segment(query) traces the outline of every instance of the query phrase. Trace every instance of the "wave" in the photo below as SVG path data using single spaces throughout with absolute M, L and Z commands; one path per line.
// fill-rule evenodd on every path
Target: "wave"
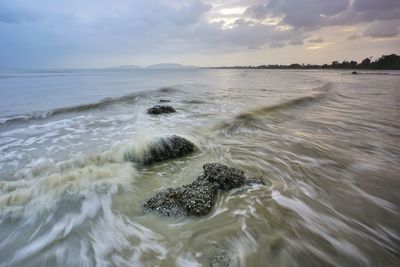
M 56 115 L 60 115 L 69 113 L 82 112 L 97 109 L 101 109 L 112 105 L 119 104 L 133 104 L 140 95 L 132 94 L 116 98 L 106 98 L 94 103 L 84 104 L 75 106 L 58 108 L 48 111 L 28 113 L 29 114 L 18 115 L 13 117 L 1 118 L 0 121 L 0 125 L 5 124 L 24 122 L 27 122 L 32 120 L 43 119 Z
M 156 90 L 157 92 L 166 93 L 173 93 L 181 91 L 177 88 L 173 87 L 162 87 L 160 88 L 157 90 Z
M 77 157 L 73 159 L 57 162 L 40 159 L 18 171 L 8 180 L 0 180 L 0 225 L 5 227 L 0 239 L 0 257 L 5 265 L 23 265 L 35 258 L 47 257 L 47 249 L 52 249 L 54 242 L 67 240 L 71 241 L 70 237 L 77 231 L 87 231 L 87 238 L 84 248 L 77 250 L 81 251 L 90 246 L 98 262 L 104 262 L 109 259 L 108 249 L 120 248 L 121 240 L 129 245 L 131 235 L 141 242 L 134 246 L 139 255 L 151 247 L 151 253 L 166 254 L 167 249 L 160 245 L 157 237 L 151 230 L 136 222 L 131 222 L 118 207 L 121 198 L 129 197 L 129 212 L 142 212 L 142 189 L 139 174 L 139 164 L 133 164 L 131 160 L 142 160 L 149 156 L 150 148 L 163 149 L 169 145 L 170 136 L 160 136 L 150 137 L 143 134 L 128 142 L 118 142 L 105 152 L 96 154 Z M 75 261 L 72 265 L 71 256 L 64 260 L 62 252 L 56 259 L 63 258 L 63 262 L 72 266 L 79 265 Z M 16 241 L 18 245 L 14 246 Z
M 311 91 L 317 91 L 318 93 L 311 95 L 304 96 L 286 101 L 279 103 L 275 105 L 266 106 L 253 110 L 244 112 L 234 117 L 231 121 L 223 123 L 219 128 L 227 128 L 231 130 L 237 129 L 243 126 L 243 125 L 256 127 L 253 122 L 257 122 L 261 118 L 268 114 L 287 110 L 294 109 L 309 105 L 319 101 L 325 97 L 331 88 L 331 84 L 328 83 Z
M 243 120 L 247 120 L 255 118 L 259 116 L 261 116 L 271 112 L 274 112 L 291 108 L 295 108 L 299 106 L 305 105 L 315 101 L 321 98 L 322 94 L 318 94 L 320 95 L 300 97 L 296 99 L 290 100 L 286 102 L 280 103 L 276 105 L 271 106 L 263 107 L 259 109 L 248 112 L 243 113 L 237 116 L 236 119 Z
M 151 137 L 141 134 L 133 141 L 115 143 L 110 149 L 102 153 L 92 155 L 82 156 L 72 159 L 59 162 L 46 161 L 41 159 L 16 172 L 9 180 L 0 181 L 0 210 L 7 211 L 14 213 L 19 211 L 24 212 L 36 212 L 41 209 L 46 209 L 54 207 L 59 200 L 66 199 L 77 199 L 91 195 L 95 192 L 102 194 L 112 191 L 114 192 L 131 190 L 137 176 L 137 169 L 143 162 L 147 162 L 150 157 L 152 157 L 151 151 L 157 150 L 161 154 L 172 142 L 171 136 L 161 136 Z M 5 215 L 2 211 L 0 215 Z
M 0 79 L 10 79 L 31 78 L 40 78 L 53 77 L 74 76 L 84 76 L 89 74 L 93 74 L 94 69 L 79 69 L 81 70 L 75 69 L 76 70 L 68 69 L 60 69 L 58 70 L 40 70 L 18 71 L 9 71 L 1 73 L 0 74 Z
M 0 75 L 0 79 L 12 79 L 29 78 L 42 78 L 53 77 L 57 77 L 72 76 L 72 75 L 76 76 L 80 75 L 81 76 L 84 74 L 65 74 L 67 73 L 61 74 L 43 74 L 39 75 L 29 74 L 24 75 L 22 74 L 14 74 L 4 75 Z
M 207 104 L 208 102 L 201 100 L 183 100 L 182 103 L 189 104 L 199 105 L 200 104 Z
M 126 104 L 130 105 L 135 103 L 138 98 L 147 96 L 148 95 L 156 93 L 160 93 L 171 94 L 180 90 L 176 88 L 172 87 L 163 87 L 159 89 L 154 91 L 149 91 L 130 94 L 119 97 L 113 97 L 105 98 L 97 102 L 67 107 L 57 108 L 52 110 L 39 112 L 35 112 L 26 114 L 18 115 L 11 117 L 0 118 L 0 125 L 16 123 L 24 122 L 28 122 L 32 120 L 44 119 L 52 116 L 73 113 L 81 112 L 98 109 L 103 109 L 107 107 L 115 105 Z

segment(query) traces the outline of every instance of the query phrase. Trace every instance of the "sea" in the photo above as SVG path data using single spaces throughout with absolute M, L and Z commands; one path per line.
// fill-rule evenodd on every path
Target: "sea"
M 168 70 L 150 69 L 53 69 L 0 71 L 0 266 L 263 266 L 400 266 L 400 71 L 360 71 L 354 76 L 350 70 L 173 69 Z M 217 162 L 243 170 L 246 176 L 263 180 L 265 185 L 246 186 L 218 194 L 217 201 L 210 214 L 202 217 L 165 217 L 143 211 L 143 204 L 158 192 L 191 183 L 203 172 L 202 165 L 210 162 Z M 126 160 L 126 153 L 139 153 L 153 139 L 178 134 L 194 143 L 198 149 L 190 155 L 145 166 Z M 147 108 L 160 104 L 173 106 L 177 112 L 156 116 L 147 114 Z

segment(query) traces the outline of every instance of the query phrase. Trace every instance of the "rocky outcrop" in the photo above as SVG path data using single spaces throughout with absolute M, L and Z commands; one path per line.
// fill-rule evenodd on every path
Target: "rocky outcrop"
M 218 163 L 208 163 L 203 166 L 204 174 L 199 176 L 193 183 L 176 188 L 169 188 L 164 191 L 158 193 L 147 201 L 144 205 L 145 212 L 149 212 L 152 211 L 164 216 L 203 216 L 210 213 L 216 201 L 218 190 L 226 191 L 246 185 L 250 185 L 254 183 L 263 184 L 262 180 L 248 179 L 244 176 L 244 172 L 238 169 L 229 167 Z
M 216 255 L 211 259 L 210 266 L 213 267 L 232 267 L 232 261 L 228 253 L 227 252 L 223 252 L 223 253 Z
M 207 181 L 218 183 L 219 189 L 224 190 L 228 190 L 239 187 L 243 185 L 246 178 L 243 171 L 233 168 L 217 163 L 208 163 L 203 166 L 204 174 L 204 179 L 209 180 Z
M 195 145 L 190 141 L 182 137 L 175 135 L 163 137 L 153 141 L 146 145 L 140 152 L 134 151 L 131 153 L 125 155 L 126 160 L 136 162 L 145 165 L 147 165 L 165 160 L 172 159 L 184 156 L 191 153 L 195 151 Z
M 172 106 L 162 105 L 157 105 L 152 107 L 148 109 L 147 108 L 147 113 L 153 115 L 158 115 L 166 113 L 172 113 L 176 112 L 174 108 Z
M 207 215 L 211 210 L 215 202 L 218 189 L 218 186 L 205 180 L 197 179 L 196 181 L 188 185 L 176 188 L 169 188 L 166 190 L 158 193 L 150 199 L 144 204 L 145 211 L 154 211 L 165 216 L 191 216 L 189 215 L 200 216 Z

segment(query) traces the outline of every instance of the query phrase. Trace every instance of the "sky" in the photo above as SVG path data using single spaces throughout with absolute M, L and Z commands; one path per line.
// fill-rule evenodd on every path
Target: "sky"
M 169 62 L 202 66 L 219 66 L 305 63 L 318 64 L 329 63 L 335 60 L 361 60 L 367 57 L 375 59 L 384 54 L 400 53 L 400 0 L 214 0 L 141 0 L 0 0 L 0 68 L 71 68 L 104 67 L 123 65 L 146 65 Z

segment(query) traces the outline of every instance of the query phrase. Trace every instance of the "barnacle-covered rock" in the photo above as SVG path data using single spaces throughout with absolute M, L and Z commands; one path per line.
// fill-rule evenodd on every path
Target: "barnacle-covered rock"
M 203 166 L 204 174 L 199 176 L 195 181 L 190 184 L 175 188 L 169 188 L 164 191 L 157 193 L 144 204 L 144 208 L 145 212 L 153 211 L 161 215 L 168 216 L 203 216 L 210 213 L 216 201 L 216 197 L 219 190 L 225 191 L 245 185 L 260 184 L 264 184 L 262 180 L 254 179 L 246 179 L 243 171 L 217 163 L 208 163 Z

